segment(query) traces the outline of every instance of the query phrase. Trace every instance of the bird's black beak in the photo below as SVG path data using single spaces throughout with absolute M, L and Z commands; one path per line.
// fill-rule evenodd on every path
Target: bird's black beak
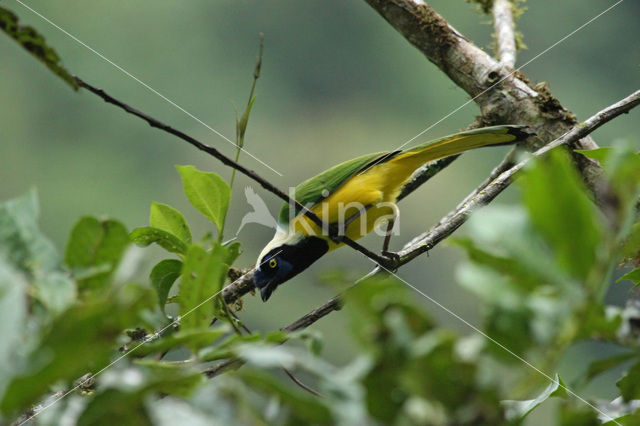
M 272 280 L 267 283 L 267 285 L 261 288 L 260 287 L 261 298 L 263 302 L 266 302 L 270 297 L 272 293 L 276 286 L 274 284 L 273 286 L 274 280 Z
M 274 291 L 278 284 L 275 277 L 267 278 L 258 268 L 254 276 L 254 283 L 256 287 L 260 290 L 262 301 L 266 302 Z

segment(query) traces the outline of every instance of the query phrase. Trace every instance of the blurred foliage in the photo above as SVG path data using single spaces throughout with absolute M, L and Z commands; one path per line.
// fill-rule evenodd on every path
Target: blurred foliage
M 352 287 L 344 294 L 351 338 L 358 354 L 344 366 L 333 365 L 322 356 L 322 339 L 315 331 L 251 333 L 219 296 L 229 270 L 241 252 L 241 244 L 221 242 L 231 198 L 231 187 L 218 175 L 187 166 L 178 167 L 187 199 L 217 230 L 217 239 L 208 234 L 195 240 L 182 212 L 165 204 L 152 203 L 148 225 L 128 233 L 125 225 L 113 219 L 84 216 L 71 229 L 64 257 L 38 228 L 39 208 L 35 190 L 0 205 L 0 422 L 31 420 L 35 424 L 223 424 L 520 424 L 542 407 L 554 406 L 559 425 L 585 425 L 605 422 L 632 425 L 640 422 L 640 302 L 631 298 L 624 310 L 607 304 L 605 296 L 617 267 L 638 266 L 640 233 L 636 207 L 640 188 L 640 159 L 632 149 L 622 146 L 582 153 L 598 160 L 604 167 L 605 204 L 596 209 L 566 153 L 558 150 L 532 163 L 518 180 L 523 199 L 518 205 L 486 208 L 471 217 L 466 237 L 455 240 L 470 258 L 458 270 L 460 284 L 477 296 L 484 314 L 481 335 L 460 336 L 435 322 L 405 285 L 387 277 L 374 277 Z M 596 359 L 567 384 L 555 373 L 564 354 L 574 345 L 587 340 L 600 341 L 624 351 Z M 18 25 L 16 16 L 0 8 L 1 27 L 61 76 L 57 56 L 37 33 Z M 169 255 L 152 267 L 147 284 L 122 280 L 134 263 L 130 241 L 144 247 L 156 243 Z M 583 399 L 579 396 L 588 383 L 614 370 L 619 372 L 618 395 L 607 400 Z M 302 375 L 322 397 L 283 380 L 281 369 Z M 235 371 L 205 376 L 203 370 L 233 360 Z M 242 139 L 255 97 L 251 97 L 239 124 Z M 620 277 L 638 283 L 638 268 Z
M 65 420 L 82 425 L 117 421 L 122 424 L 299 424 L 519 424 L 551 398 L 563 400 L 557 407 L 559 424 L 595 424 L 618 417 L 621 424 L 637 424 L 640 401 L 640 309 L 633 299 L 625 311 L 605 305 L 604 292 L 628 247 L 634 227 L 640 179 L 635 163 L 639 156 L 625 147 L 591 153 L 603 163 L 611 207 L 600 210 L 591 202 L 567 154 L 559 149 L 533 162 L 518 180 L 524 202 L 510 207 L 489 206 L 471 217 L 467 237 L 454 240 L 470 257 L 459 269 L 460 284 L 478 295 L 486 314 L 481 335 L 459 336 L 434 322 L 407 286 L 393 278 L 376 276 L 347 289 L 343 297 L 357 356 L 345 366 L 337 367 L 322 358 L 320 337 L 313 331 L 251 333 L 219 298 L 229 268 L 240 253 L 240 242 L 223 244 L 207 235 L 195 243 L 182 213 L 158 202 L 151 206 L 150 225 L 184 244 L 185 251 L 166 250 L 170 256 L 152 268 L 148 285 L 117 282 L 114 278 L 127 256 L 124 226 L 112 219 L 81 218 L 71 232 L 64 260 L 37 228 L 38 211 L 35 191 L 1 205 L 0 310 L 2 317 L 0 362 L 2 381 L 0 409 L 5 420 L 32 418 L 36 425 Z M 198 188 L 189 200 L 215 225 L 223 222 L 230 195 L 219 178 L 192 168 L 182 175 L 185 191 Z M 627 349 L 624 353 L 596 360 L 567 386 L 557 374 L 551 381 L 546 372 L 554 371 L 566 349 L 584 339 L 597 339 Z M 584 400 L 578 395 L 586 383 L 621 365 L 629 366 L 617 383 L 620 395 L 611 401 Z M 303 376 L 321 396 L 283 381 L 281 369 Z M 203 374 L 208 365 L 233 361 L 235 371 Z M 38 295 L 59 293 L 61 299 L 54 304 Z M 332 282 L 348 281 L 345 277 L 333 274 Z M 307 348 L 287 342 L 307 341 Z

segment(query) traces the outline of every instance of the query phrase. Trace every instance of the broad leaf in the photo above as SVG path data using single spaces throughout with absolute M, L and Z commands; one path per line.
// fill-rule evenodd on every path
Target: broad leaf
M 636 268 L 619 278 L 616 282 L 621 282 L 619 281 L 627 280 L 631 281 L 637 286 L 640 282 L 640 268 Z
M 216 243 L 211 250 L 207 252 L 202 247 L 191 245 L 184 260 L 179 291 L 179 297 L 181 321 L 181 330 L 206 328 L 213 319 L 215 310 L 214 297 L 219 294 L 224 284 L 229 266 L 234 259 L 229 250 Z
M 119 371 L 109 370 L 99 377 L 98 392 L 90 401 L 78 421 L 78 425 L 98 425 L 107 424 L 130 425 L 150 425 L 155 424 L 148 415 L 146 400 L 152 395 L 176 395 L 184 398 L 189 396 L 197 386 L 203 382 L 204 378 L 200 372 L 170 363 L 150 360 L 136 360 L 136 368 L 130 367 Z M 183 424 L 182 420 L 174 418 L 174 423 Z
M 176 236 L 166 231 L 160 229 L 149 227 L 141 227 L 143 228 L 138 228 L 132 231 L 129 238 L 138 246 L 145 247 L 153 243 L 158 244 L 166 250 L 173 253 L 180 254 L 185 254 L 187 251 L 187 245 Z
M 38 229 L 39 208 L 36 191 L 32 190 L 24 195 L 0 204 L 0 254 L 4 254 L 7 260 L 17 268 L 23 271 L 33 272 L 37 270 L 48 271 L 57 269 L 60 258 L 51 242 Z
M 639 356 L 639 354 L 635 352 L 628 352 L 619 354 L 592 362 L 589 366 L 588 370 L 583 380 L 589 381 L 594 377 L 620 365 L 621 364 Z
M 77 424 L 79 426 L 91 426 L 105 424 L 112 424 L 120 426 L 152 426 L 152 422 L 143 403 L 144 394 L 141 392 L 127 392 L 116 389 L 110 388 L 96 395 L 88 404 L 86 408 L 79 417 Z
M 74 305 L 54 320 L 49 330 L 30 356 L 28 368 L 18 372 L 16 377 L 11 382 L 0 405 L 3 412 L 8 413 L 26 409 L 49 390 L 50 386 L 61 380 L 72 381 L 89 372 L 99 371 L 109 363 L 109 357 L 117 348 L 116 338 L 125 329 L 136 325 L 139 310 L 147 309 L 153 299 L 145 288 L 129 287 L 117 295 L 111 295 L 92 298 L 81 304 Z
M 591 150 L 575 150 L 573 151 L 584 155 L 587 157 L 597 161 L 602 164 L 606 162 L 610 157 L 614 150 L 614 148 L 610 147 L 601 147 Z
M 219 232 L 224 226 L 225 218 L 231 195 L 231 191 L 228 185 L 221 177 L 214 173 L 208 173 L 200 171 L 192 166 L 176 166 L 181 176 L 185 193 L 192 205 L 216 225 Z
M 190 230 L 182 214 L 177 210 L 167 205 L 153 202 L 151 207 L 149 223 L 151 227 L 166 231 L 177 237 L 185 243 L 190 243 L 192 238 Z
M 127 230 L 120 222 L 111 219 L 99 220 L 93 217 L 84 217 L 77 222 L 71 232 L 65 254 L 65 263 L 73 270 L 82 274 L 83 270 L 96 268 L 94 273 L 87 277 L 78 280 L 78 285 L 81 290 L 91 290 L 103 288 L 109 284 L 111 278 L 119 263 L 126 248 L 130 242 Z
M 306 393 L 302 393 L 293 388 L 289 385 L 286 385 L 269 373 L 259 370 L 245 367 L 237 373 L 253 390 L 278 397 L 292 412 L 297 420 L 294 424 L 328 424 L 332 423 L 332 417 L 329 408 L 323 403 L 323 399 Z
M 165 306 L 169 292 L 176 279 L 180 276 L 182 267 L 182 262 L 175 259 L 165 259 L 154 266 L 150 274 L 150 279 L 153 286 L 157 293 L 160 307 L 163 313 L 165 312 Z
M 640 399 L 640 362 L 639 362 L 630 367 L 625 376 L 620 379 L 616 384 L 620 391 L 621 395 L 625 401 L 629 401 L 635 399 Z
M 513 400 L 504 400 L 502 403 L 506 410 L 505 415 L 508 420 L 515 420 L 524 418 L 539 405 L 551 397 L 561 397 L 563 398 L 567 396 L 566 388 L 564 384 L 557 374 L 554 379 L 535 399 L 521 401 Z
M 143 357 L 155 353 L 161 353 L 171 349 L 176 348 L 182 345 L 186 345 L 192 347 L 202 347 L 210 345 L 230 331 L 227 325 L 208 330 L 197 330 L 181 331 L 168 335 L 163 335 L 156 340 L 143 344 L 130 354 L 135 357 Z
M 61 313 L 75 302 L 77 295 L 77 291 L 75 281 L 71 280 L 67 273 L 52 271 L 47 273 L 37 273 L 33 282 L 34 297 L 54 315 Z
M 597 250 L 603 235 L 603 226 L 597 209 L 590 199 L 579 176 L 566 153 L 556 150 L 546 157 L 537 160 L 519 181 L 523 196 L 523 200 L 533 223 L 553 248 L 560 265 L 573 276 L 582 280 L 586 278 L 590 270 L 586 265 L 594 265 Z
M 52 313 L 56 314 L 61 312 L 76 300 L 76 285 L 67 275 L 60 270 L 60 258 L 52 243 L 38 230 L 38 203 L 35 189 L 22 196 L 0 204 L 0 256 L 6 259 L 16 268 L 28 273 L 33 279 L 29 290 L 33 297 Z
M 7 384 L 16 371 L 14 366 L 18 363 L 16 356 L 23 341 L 23 334 L 26 328 L 27 305 L 25 304 L 27 288 L 27 284 L 22 274 L 14 268 L 0 256 L 0 371 L 0 399 L 3 394 Z

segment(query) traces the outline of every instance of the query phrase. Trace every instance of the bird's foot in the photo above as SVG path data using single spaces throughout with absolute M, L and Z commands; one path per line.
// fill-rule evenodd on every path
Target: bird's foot
M 342 242 L 343 240 L 344 235 L 344 231 L 340 226 L 338 223 L 333 223 L 328 225 L 328 231 L 329 237 L 334 243 L 338 244 Z
M 400 265 L 401 258 L 398 253 L 384 250 L 381 253 L 384 260 L 383 264 L 381 266 L 386 269 L 392 272 L 396 272 Z

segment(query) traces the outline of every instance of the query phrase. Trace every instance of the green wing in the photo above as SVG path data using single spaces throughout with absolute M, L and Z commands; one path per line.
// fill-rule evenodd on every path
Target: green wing
M 330 194 L 334 192 L 344 183 L 350 178 L 371 163 L 383 156 L 389 154 L 386 152 L 377 152 L 379 153 L 368 154 L 339 164 L 315 176 L 300 183 L 295 189 L 295 199 L 304 206 L 310 207 L 320 202 Z M 289 203 L 284 202 L 282 206 L 278 218 L 278 223 L 283 226 L 289 225 Z M 295 215 L 299 214 L 301 209 L 296 208 Z
M 406 158 L 411 154 L 424 152 L 427 156 L 432 155 L 431 159 L 427 158 L 424 162 L 428 162 L 432 159 L 441 158 L 475 148 L 488 145 L 494 145 L 511 144 L 519 140 L 525 139 L 532 134 L 526 126 L 510 125 L 503 125 L 476 129 L 459 133 L 425 143 L 406 151 L 380 152 L 362 156 L 337 165 L 299 184 L 295 189 L 295 199 L 304 206 L 312 207 L 334 192 L 349 179 L 356 174 L 375 164 L 383 163 L 393 158 L 399 159 Z M 278 223 L 285 228 L 289 222 L 289 204 L 285 202 L 282 206 L 278 218 Z M 295 215 L 300 214 L 300 209 L 296 208 Z

